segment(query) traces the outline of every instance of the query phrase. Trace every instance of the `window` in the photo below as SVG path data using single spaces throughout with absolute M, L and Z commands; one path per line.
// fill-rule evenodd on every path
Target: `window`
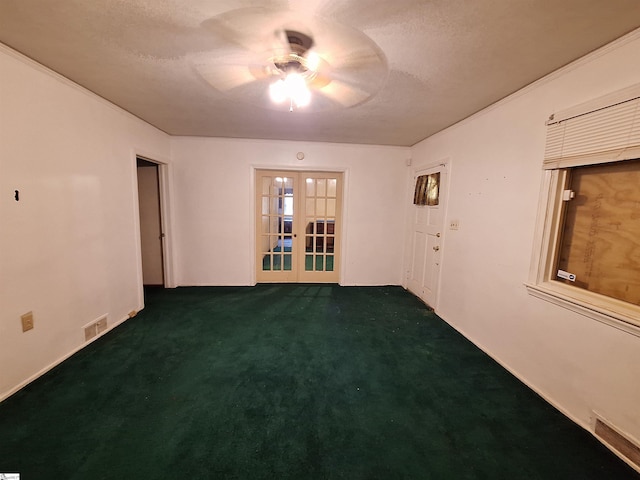
M 414 195 L 414 199 L 413 203 L 417 205 L 422 205 L 435 206 L 439 204 L 440 171 L 429 175 L 422 175 L 417 177 Z
M 550 117 L 548 124 L 547 143 L 543 167 L 545 171 L 535 246 L 528 287 L 529 293 L 640 336 L 640 85 L 639 85 Z
M 568 177 L 568 187 L 563 194 L 564 211 L 556 264 L 556 276 L 559 281 L 590 291 L 640 306 L 640 159 L 599 165 L 571 168 Z

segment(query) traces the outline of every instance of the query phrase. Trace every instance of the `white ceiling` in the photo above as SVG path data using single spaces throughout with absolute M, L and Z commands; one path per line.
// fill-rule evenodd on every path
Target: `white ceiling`
M 298 140 L 409 146 L 461 120 L 564 65 L 633 30 L 640 27 L 640 0 L 262 0 L 0 0 L 0 41 L 105 98 L 171 135 Z M 223 74 L 229 59 L 250 58 L 265 32 L 277 25 L 285 28 L 293 19 L 303 29 L 325 40 L 319 53 L 330 63 L 362 54 L 346 33 L 330 38 L 335 31 L 361 32 L 376 44 L 386 68 L 358 69 L 356 62 L 349 65 L 351 76 L 377 93 L 366 101 L 351 107 L 301 108 L 291 112 L 244 99 L 248 90 L 215 88 L 204 79 L 199 65 L 205 64 L 210 75 Z M 236 15 L 258 6 L 265 15 Z M 219 19 L 236 19 L 235 30 L 229 37 L 229 24 Z M 266 88 L 264 83 L 253 82 L 251 95 Z M 250 40 L 237 42 L 243 34 Z M 315 95 L 316 107 L 322 99 Z

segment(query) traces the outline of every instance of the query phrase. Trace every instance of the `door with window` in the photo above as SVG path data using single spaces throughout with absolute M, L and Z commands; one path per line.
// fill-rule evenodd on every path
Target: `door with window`
M 256 170 L 256 278 L 258 282 L 302 282 L 335 283 L 339 281 L 342 181 L 342 174 L 334 172 L 309 172 Z
M 432 307 L 436 308 L 441 258 L 441 237 L 444 215 L 444 209 L 442 191 L 446 173 L 445 168 L 441 165 L 434 168 L 416 172 L 413 185 L 414 205 L 412 210 L 411 227 L 412 234 L 410 250 L 411 254 L 408 271 L 407 288 Z

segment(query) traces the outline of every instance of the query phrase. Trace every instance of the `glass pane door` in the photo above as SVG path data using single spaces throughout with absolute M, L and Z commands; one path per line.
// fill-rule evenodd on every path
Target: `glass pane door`
M 257 222 L 258 237 L 257 245 L 258 281 L 295 281 L 296 276 L 295 271 L 296 264 L 294 236 L 294 225 L 295 203 L 294 191 L 296 183 L 296 176 L 286 172 L 259 171 L 257 177 L 257 199 L 258 203 Z
M 256 281 L 261 282 L 312 282 L 335 283 L 339 282 L 339 245 L 341 194 L 341 174 L 324 172 L 301 172 L 256 170 L 256 271 Z
M 340 186 L 341 174 L 320 172 L 306 172 L 300 180 L 304 189 L 304 259 L 300 263 L 304 266 L 300 276 L 301 281 L 324 282 L 338 282 L 339 276 L 337 265 L 337 251 L 339 244 L 337 235 L 339 230 L 339 216 L 341 184 Z

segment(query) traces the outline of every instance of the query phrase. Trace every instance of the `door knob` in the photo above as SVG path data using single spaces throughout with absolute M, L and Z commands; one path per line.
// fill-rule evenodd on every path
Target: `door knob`
M 434 246 L 433 249 L 435 251 L 439 251 L 440 247 L 438 246 Z

